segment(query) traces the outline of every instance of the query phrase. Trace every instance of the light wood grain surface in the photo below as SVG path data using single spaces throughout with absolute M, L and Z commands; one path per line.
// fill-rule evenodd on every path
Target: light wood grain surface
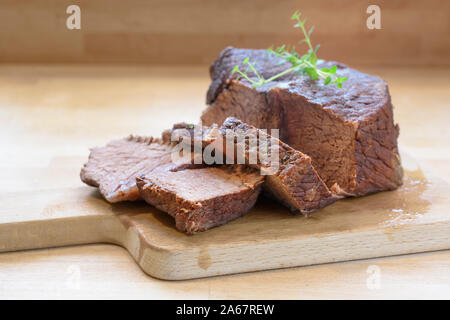
M 172 217 L 143 202 L 132 202 L 111 204 L 102 199 L 97 190 L 87 186 L 18 192 L 8 192 L 0 196 L 0 252 L 100 243 L 116 244 L 125 248 L 144 272 L 155 278 L 169 280 L 195 279 L 214 276 L 363 259 L 450 249 L 450 198 L 450 184 L 422 167 L 407 154 L 402 154 L 402 164 L 405 172 L 403 185 L 396 190 L 353 199 L 342 199 L 307 218 L 301 215 L 292 215 L 287 208 L 262 196 L 251 211 L 241 218 L 231 222 L 224 226 L 189 236 L 176 230 Z M 70 172 L 59 172 L 59 178 L 71 180 Z
M 192 68 L 104 67 L 63 66 L 12 66 L 0 66 L 0 116 L 1 122 L 0 189 L 2 193 L 39 190 L 51 192 L 59 187 L 79 187 L 78 168 L 88 155 L 87 147 L 102 144 L 112 138 L 135 133 L 156 135 L 174 122 L 183 120 L 196 122 L 204 105 L 204 95 L 209 81 L 205 70 Z M 109 245 L 91 245 L 0 254 L 0 298 L 7 298 L 289 298 L 450 298 L 450 252 L 446 251 L 289 269 L 196 280 L 168 282 L 146 276 L 123 249 Z M 450 177 L 448 165 L 450 158 L 450 128 L 448 124 L 450 113 L 450 69 L 366 69 L 388 80 L 395 107 L 395 116 L 401 127 L 400 146 L 448 181 Z M 380 286 L 367 286 L 372 270 L 379 270 Z
M 263 48 L 284 43 L 294 45 L 301 39 L 298 30 L 293 29 L 290 17 L 295 10 L 300 10 L 308 19 L 308 26 L 316 26 L 312 38 L 314 44 L 321 44 L 320 57 L 349 63 L 354 62 L 372 65 L 450 65 L 448 57 L 450 53 L 450 26 L 448 16 L 450 2 L 445 0 L 410 1 L 402 0 L 301 0 L 245 0 L 169 0 L 95 0 L 1 0 L 0 5 L 0 61 L 46 63 L 83 62 L 106 63 L 110 62 L 168 64 L 209 64 L 225 46 Z M 81 9 L 81 30 L 68 30 L 66 26 L 66 7 L 76 3 Z M 366 27 L 367 7 L 373 4 L 379 5 L 381 12 L 381 30 L 370 30 Z

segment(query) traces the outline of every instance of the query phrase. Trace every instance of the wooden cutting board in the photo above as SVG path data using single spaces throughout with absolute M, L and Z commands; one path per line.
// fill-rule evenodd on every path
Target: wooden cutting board
M 110 204 L 103 200 L 95 189 L 86 186 L 49 191 L 16 193 L 0 197 L 0 252 L 102 242 L 116 244 L 125 247 L 145 272 L 152 276 L 163 279 L 188 279 L 243 272 L 317 264 L 445 249 L 450 249 L 450 185 L 419 166 L 415 161 L 404 155 L 405 181 L 400 189 L 359 198 L 342 200 L 306 218 L 299 215 L 293 215 L 282 206 L 267 199 L 260 199 L 254 209 L 244 217 L 225 226 L 192 236 L 188 236 L 177 231 L 170 216 L 142 202 Z

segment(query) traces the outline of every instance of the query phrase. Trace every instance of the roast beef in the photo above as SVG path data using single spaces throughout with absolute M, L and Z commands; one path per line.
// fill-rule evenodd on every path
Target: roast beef
M 321 81 L 315 81 L 306 76 L 295 73 L 290 73 L 272 82 L 254 89 L 246 79 L 237 79 L 232 74 L 233 66 L 240 65 L 247 56 L 254 63 L 258 72 L 267 79 L 285 69 L 289 66 L 264 50 L 239 49 L 227 47 L 210 67 L 211 82 L 207 95 L 208 108 L 203 112 L 202 121 L 204 125 L 223 122 L 229 116 L 235 117 L 258 128 L 268 129 L 279 128 L 281 140 L 296 149 L 310 156 L 314 167 L 329 188 L 344 195 L 359 196 L 379 191 L 394 189 L 401 185 L 403 173 L 397 146 L 399 127 L 394 124 L 392 106 L 387 84 L 379 78 L 359 72 L 340 63 L 323 62 L 321 67 L 338 66 L 337 75 L 348 78 L 341 89 L 332 84 L 326 85 Z M 250 78 L 255 76 L 250 72 Z
M 232 117 L 228 117 L 220 128 L 215 124 L 210 127 L 178 124 L 170 131 L 175 140 L 188 142 L 191 146 L 196 142 L 200 141 L 199 145 L 203 147 L 212 146 L 215 154 L 214 158 L 224 163 L 241 163 L 259 170 L 265 177 L 264 187 L 269 194 L 294 211 L 299 211 L 306 214 L 312 212 L 336 201 L 340 197 L 332 194 L 317 173 L 311 163 L 311 158 L 277 139 L 266 132 Z M 216 156 L 218 152 L 223 156 Z
M 82 169 L 80 175 L 82 181 L 89 185 L 97 187 L 104 198 L 111 203 L 128 200 L 135 200 L 140 199 L 139 191 L 136 186 L 136 177 L 144 173 L 150 172 L 159 166 L 171 163 L 171 153 L 173 148 L 168 142 L 150 137 L 130 136 L 126 138 L 112 141 L 103 147 L 97 147 L 92 149 L 88 161 Z
M 256 201 L 261 190 L 261 185 L 264 179 L 257 170 L 240 165 L 224 166 L 211 166 L 199 168 L 183 168 L 176 170 L 169 166 L 162 166 L 145 175 L 137 178 L 137 185 L 143 200 L 174 217 L 177 229 L 188 234 L 191 234 L 225 224 L 230 221 L 242 216 L 250 210 Z
M 89 159 L 82 169 L 80 174 L 82 181 L 92 186 L 99 187 L 100 192 L 106 200 L 112 203 L 121 201 L 143 199 L 174 217 L 177 229 L 190 234 L 224 224 L 245 214 L 252 208 L 258 197 L 264 177 L 256 170 L 243 165 L 221 166 L 206 166 L 201 163 L 195 165 L 192 151 L 186 153 L 179 149 L 177 143 L 170 140 L 176 140 L 176 135 L 172 138 L 172 131 L 165 131 L 160 139 L 148 137 L 131 136 L 127 138 L 113 141 L 102 147 L 92 148 Z M 174 152 L 182 156 L 174 163 Z M 188 128 L 191 126 L 184 123 L 174 126 Z
M 304 213 L 309 213 L 317 210 L 336 201 L 339 198 L 331 193 L 312 165 L 310 157 L 282 142 L 278 139 L 273 137 L 266 132 L 244 123 L 237 119 L 230 117 L 225 120 L 219 131 L 226 142 L 227 135 L 237 136 L 237 139 L 233 139 L 235 145 L 233 154 L 236 161 L 240 151 L 243 155 L 246 162 L 251 166 L 259 169 L 266 173 L 266 177 L 264 185 L 269 193 L 292 210 Z M 258 144 L 250 144 L 249 140 L 252 136 L 256 137 Z M 251 156 L 258 155 L 256 162 L 251 163 Z M 239 138 L 239 135 L 245 135 L 246 139 Z M 226 154 L 226 148 L 224 150 Z

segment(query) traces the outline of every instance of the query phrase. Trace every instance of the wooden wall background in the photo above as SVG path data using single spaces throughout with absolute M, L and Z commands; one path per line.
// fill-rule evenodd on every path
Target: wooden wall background
M 450 65 L 450 0 L 413 1 L 409 0 L 246 0 L 51 0 L 0 0 L 0 63 L 140 63 L 163 64 L 206 64 L 211 62 L 223 48 L 229 45 L 241 47 L 266 48 L 272 44 L 298 42 L 299 34 L 291 26 L 290 16 L 298 7 L 316 28 L 312 41 L 321 44 L 320 57 L 342 61 L 349 64 L 404 65 Z M 381 6 L 382 30 L 367 30 L 366 25 L 366 9 L 370 3 Z M 67 16 L 66 9 L 69 4 L 78 4 L 81 8 L 82 30 L 68 30 L 65 25 Z

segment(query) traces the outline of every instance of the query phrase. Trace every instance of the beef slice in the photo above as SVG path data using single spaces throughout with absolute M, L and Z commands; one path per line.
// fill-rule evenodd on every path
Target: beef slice
M 81 170 L 80 176 L 82 181 L 91 186 L 98 187 L 101 194 L 107 201 L 112 203 L 129 200 L 136 200 L 141 199 L 136 184 L 136 177 L 144 173 L 147 173 L 162 165 L 171 163 L 171 153 L 174 147 L 160 139 L 149 137 L 130 136 L 126 138 L 112 141 L 105 146 L 91 149 L 88 161 Z
M 175 170 L 169 166 L 162 166 L 151 172 L 136 179 L 139 191 L 143 199 L 150 204 L 174 217 L 177 229 L 188 234 L 192 234 L 225 224 L 244 215 L 253 207 L 259 195 L 264 178 L 257 170 L 243 166 L 212 166 L 197 168 L 183 168 Z
M 341 197 L 331 192 L 313 167 L 310 157 L 293 148 L 267 133 L 267 130 L 262 130 L 229 116 L 220 127 L 215 124 L 210 127 L 190 126 L 189 130 L 181 124 L 174 127 L 171 131 L 173 136 L 192 145 L 197 141 L 202 146 L 213 146 L 215 153 L 221 153 L 224 157 L 218 157 L 222 163 L 233 164 L 243 164 L 256 169 L 265 176 L 264 189 L 273 197 L 291 209 L 306 214 L 313 212 L 332 203 Z

